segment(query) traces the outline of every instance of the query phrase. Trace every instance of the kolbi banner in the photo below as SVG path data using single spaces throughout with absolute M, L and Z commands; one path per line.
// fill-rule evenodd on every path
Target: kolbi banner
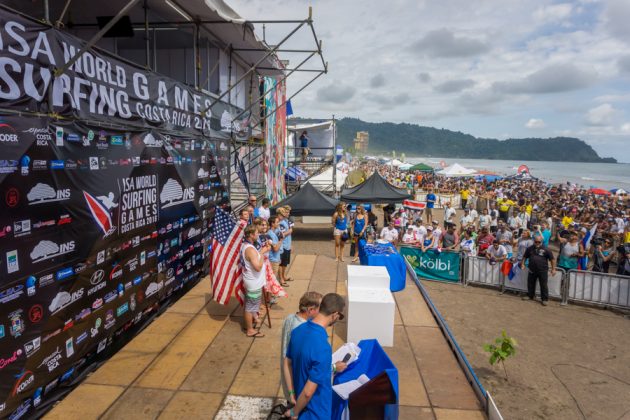
M 400 248 L 400 253 L 409 263 L 413 268 L 418 277 L 428 279 L 449 282 L 460 282 L 460 254 L 456 252 L 450 252 L 446 251 L 442 252 L 432 249 L 423 252 L 420 248 L 404 246 Z

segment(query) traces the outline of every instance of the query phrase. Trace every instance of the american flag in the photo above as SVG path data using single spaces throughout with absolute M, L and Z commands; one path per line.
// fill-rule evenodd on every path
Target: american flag
M 243 237 L 243 227 L 232 219 L 230 215 L 221 209 L 217 207 L 212 227 L 212 253 L 210 259 L 210 273 L 212 280 L 213 296 L 214 300 L 221 304 L 228 304 L 233 291 L 235 289 L 237 298 L 242 305 L 244 301 L 244 286 L 242 280 L 242 268 L 240 264 L 240 256 Z

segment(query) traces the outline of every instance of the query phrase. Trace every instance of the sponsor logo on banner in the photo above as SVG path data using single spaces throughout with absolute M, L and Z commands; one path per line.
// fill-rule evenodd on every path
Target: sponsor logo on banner
M 28 389 L 34 382 L 35 376 L 31 371 L 23 370 L 20 374 L 16 375 L 17 380 L 12 393 L 12 397 L 22 393 Z
M 5 194 L 5 201 L 8 207 L 14 207 L 18 205 L 20 196 L 19 191 L 14 187 L 10 187 Z
M 24 291 L 24 285 L 17 285 L 12 287 L 11 287 L 0 292 L 0 303 L 4 304 L 14 300 L 18 298 L 23 295 Z
M 56 368 L 60 366 L 60 361 L 63 356 L 58 346 L 55 351 L 48 356 L 44 358 L 38 367 L 47 366 L 49 373 L 53 372 Z
M 28 358 L 34 354 L 40 349 L 41 345 L 41 337 L 38 337 L 26 343 L 25 343 L 24 347 L 26 355 L 27 359 Z
M 105 329 L 109 329 L 114 326 L 115 322 L 115 318 L 113 312 L 113 310 L 109 309 L 111 310 L 107 310 L 105 320 L 104 327 Z
M 99 168 L 99 161 L 98 157 L 89 157 L 89 166 L 90 170 L 98 170 Z
M 114 208 L 118 207 L 118 204 L 114 202 L 114 195 L 112 191 L 106 196 L 101 196 L 95 197 L 83 190 L 83 194 L 93 219 L 97 224 L 103 233 L 104 234 L 103 238 L 110 236 L 116 230 L 116 226 L 113 225 L 111 211 Z
M 6 358 L 0 358 L 0 369 L 3 369 L 17 361 L 20 356 L 22 355 L 22 349 L 18 349 L 14 351 L 12 355 Z
M 10 125 L 4 121 L 0 120 L 0 143 L 18 143 L 19 139 L 14 128 Z
M 66 340 L 66 353 L 68 359 L 74 355 L 73 338 L 71 337 Z
M 146 175 L 142 176 L 120 178 L 119 183 L 121 197 L 120 199 L 121 205 L 119 215 L 119 219 L 120 233 L 125 233 L 154 224 L 158 221 L 158 180 L 157 175 Z
M 88 338 L 88 334 L 86 330 L 85 332 L 76 337 L 76 344 L 78 345 L 87 338 Z
M 121 135 L 112 135 L 110 138 L 110 144 L 113 145 L 122 146 L 124 143 L 123 136 Z
M 128 302 L 125 302 L 125 303 L 118 307 L 117 310 L 117 317 L 119 317 L 121 316 L 128 311 L 129 307 L 129 306 Z
M 97 253 L 97 255 L 96 264 L 99 265 L 105 262 L 105 250 L 102 250 Z
M 75 270 L 71 267 L 67 267 L 57 271 L 56 274 L 57 281 L 61 281 L 75 274 Z
M 50 163 L 50 168 L 53 170 L 62 170 L 65 168 L 65 164 L 64 160 L 51 160 Z
M 58 312 L 72 304 L 74 302 L 82 298 L 84 293 L 84 289 L 82 288 L 78 290 L 71 293 L 63 291 L 59 292 L 52 301 L 48 309 L 52 315 Z
M 33 276 L 32 275 L 27 278 L 26 285 L 27 292 L 28 296 L 34 296 L 36 293 L 36 287 L 37 279 Z
M 164 144 L 163 140 L 157 139 L 151 134 L 153 133 L 147 133 L 144 138 L 143 141 L 144 145 L 148 147 L 152 147 L 161 148 Z
M 0 173 L 4 173 L 9 174 L 14 173 L 18 168 L 18 163 L 20 163 L 16 160 L 6 160 L 2 159 L 4 160 L 0 160 Z
M 29 205 L 35 205 L 45 203 L 70 200 L 71 194 L 70 189 L 64 189 L 56 190 L 48 184 L 42 183 L 38 183 L 31 189 L 27 195 L 27 198 L 29 202 Z
M 10 420 L 18 420 L 24 416 L 28 411 L 30 408 L 31 404 L 31 400 L 30 398 L 23 401 L 20 405 L 8 418 Z
M 8 274 L 10 274 L 19 271 L 19 267 L 18 252 L 17 250 L 14 250 L 6 252 L 7 270 Z
M 43 317 L 44 313 L 42 305 L 38 304 L 36 304 L 31 307 L 29 311 L 29 318 L 32 323 L 37 323 L 41 321 Z
M 48 146 L 49 142 L 52 141 L 52 137 L 49 132 L 47 128 L 30 128 L 22 132 L 31 134 L 35 136 L 37 142 L 37 146 Z
M 193 201 L 195 197 L 194 187 L 183 188 L 175 179 L 169 178 L 165 184 L 160 194 L 160 201 L 162 205 L 162 208 L 166 208 L 182 204 Z
M 37 263 L 43 261 L 63 255 L 74 252 L 75 248 L 75 241 L 70 241 L 65 243 L 59 244 L 49 240 L 41 240 L 38 245 L 36 245 L 30 254 L 31 259 L 33 263 Z
M 16 338 L 21 336 L 25 329 L 24 321 L 22 318 L 23 309 L 18 309 L 18 310 L 11 312 L 8 317 L 11 323 L 10 328 L 10 334 Z
M 17 237 L 23 236 L 27 235 L 31 233 L 31 223 L 30 219 L 25 219 L 27 220 L 23 220 L 15 222 L 14 223 L 14 229 L 13 227 L 14 236 Z

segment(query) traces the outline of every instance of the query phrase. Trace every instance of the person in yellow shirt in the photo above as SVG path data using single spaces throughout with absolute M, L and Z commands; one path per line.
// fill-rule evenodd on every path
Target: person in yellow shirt
M 573 222 L 573 218 L 569 216 L 565 215 L 562 219 L 561 223 L 565 228 L 566 230 Z
M 470 194 L 470 192 L 467 188 L 463 188 L 460 192 L 461 200 L 461 207 L 462 209 L 466 209 L 467 202 Z
M 498 201 L 499 213 L 499 217 L 505 222 L 507 222 L 509 210 L 516 203 L 506 197 L 504 197 Z

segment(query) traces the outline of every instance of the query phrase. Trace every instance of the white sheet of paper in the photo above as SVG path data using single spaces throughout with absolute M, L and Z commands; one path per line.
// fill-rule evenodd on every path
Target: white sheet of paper
M 345 363 L 348 365 L 357 360 L 360 354 L 361 350 L 356 344 L 352 343 L 346 343 L 340 347 L 337 351 L 333 353 L 332 358 L 332 363 L 335 364 L 336 362 L 343 361 L 343 358 L 349 353 L 351 354 L 351 358 Z
M 352 380 L 341 384 L 335 385 L 331 388 L 343 399 L 346 400 L 350 397 L 348 395 L 369 381 L 369 378 L 365 374 L 361 374 L 356 380 Z

